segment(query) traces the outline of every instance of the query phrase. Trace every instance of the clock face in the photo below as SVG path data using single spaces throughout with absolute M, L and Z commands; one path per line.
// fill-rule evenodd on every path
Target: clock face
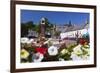
M 43 24 L 45 24 L 45 21 L 43 20 L 40 22 Z
M 45 20 L 46 22 L 45 18 L 41 18 L 41 24 L 45 24 Z

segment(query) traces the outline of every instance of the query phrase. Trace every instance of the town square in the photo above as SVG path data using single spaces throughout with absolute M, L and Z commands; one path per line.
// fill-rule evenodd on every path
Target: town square
M 87 13 L 63 12 L 56 12 L 50 11 L 52 12 L 40 11 L 36 11 L 37 15 L 36 16 L 34 9 L 33 11 L 29 10 L 22 10 L 21 17 L 21 35 L 20 39 L 21 49 L 20 55 L 21 63 L 27 63 L 42 62 L 59 61 L 70 61 L 85 60 L 89 60 L 90 56 L 90 31 L 89 24 L 89 14 Z M 28 20 L 28 16 L 32 17 Z M 62 21 L 66 19 L 66 22 Z M 55 19 L 55 22 L 52 20 Z M 66 18 L 63 17 L 67 16 L 66 17 Z M 34 18 L 37 17 L 36 19 Z M 32 14 L 33 12 L 33 16 Z M 61 20 L 60 18 L 61 16 Z

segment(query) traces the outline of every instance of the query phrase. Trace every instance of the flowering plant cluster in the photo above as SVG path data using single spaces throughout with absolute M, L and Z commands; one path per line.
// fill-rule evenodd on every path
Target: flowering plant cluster
M 47 41 L 45 41 L 35 42 L 35 40 L 26 38 L 21 38 L 21 62 L 24 62 L 22 63 L 27 62 L 36 62 L 47 61 L 51 60 L 50 59 L 49 60 L 50 56 L 54 56 L 52 57 L 57 56 L 58 52 L 58 48 L 59 49 L 57 46 L 53 45 L 52 44 L 49 40 L 50 40 L 50 39 Z M 54 59 L 53 57 L 52 60 Z
M 90 49 L 89 42 L 85 39 L 83 38 L 79 39 L 79 43 L 78 44 L 76 43 L 71 44 L 66 46 L 62 46 L 63 44 L 67 44 L 66 43 L 65 41 L 57 42 L 52 42 L 51 39 L 45 40 L 41 40 L 36 42 L 36 41 L 35 39 L 21 38 L 21 54 L 20 58 L 21 56 L 21 61 L 22 63 L 31 62 L 37 62 L 52 61 L 61 61 L 76 60 L 85 60 L 89 59 L 90 53 Z
M 72 60 L 85 60 L 89 59 L 90 53 L 90 47 L 89 43 L 86 43 L 88 42 L 84 39 L 81 39 L 79 45 L 73 49 L 73 53 L 72 51 L 71 56 Z
M 65 60 L 71 60 L 71 53 L 73 52 L 73 48 L 77 46 L 77 44 L 73 44 L 69 45 L 69 47 L 64 47 L 66 48 L 62 49 L 59 55 L 60 59 L 64 61 Z

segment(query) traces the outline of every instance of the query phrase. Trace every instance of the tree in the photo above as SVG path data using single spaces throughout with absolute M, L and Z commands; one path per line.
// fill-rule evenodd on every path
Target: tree
M 35 26 L 32 21 L 28 21 L 30 22 L 22 23 L 21 24 L 21 37 L 23 37 L 27 36 L 29 28 L 30 29 L 34 30 L 34 28 Z
M 23 37 L 27 35 L 28 33 L 28 27 L 27 29 L 26 24 L 22 23 L 21 24 L 21 37 Z
M 49 22 L 50 21 L 46 18 L 45 17 L 45 22 L 46 26 L 45 24 L 47 32 L 49 29 L 50 31 L 53 26 L 53 24 Z

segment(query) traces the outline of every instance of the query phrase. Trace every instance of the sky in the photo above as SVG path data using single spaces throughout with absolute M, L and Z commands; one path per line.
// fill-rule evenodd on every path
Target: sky
M 48 19 L 50 23 L 56 24 L 57 25 L 61 25 L 69 23 L 70 20 L 72 24 L 80 25 L 85 24 L 86 20 L 89 20 L 89 13 L 84 13 L 80 12 L 82 13 L 76 12 L 63 12 L 49 11 L 43 11 L 29 10 L 21 10 L 21 23 L 25 23 L 29 21 L 33 21 L 34 23 L 38 24 L 41 18 L 44 17 Z

